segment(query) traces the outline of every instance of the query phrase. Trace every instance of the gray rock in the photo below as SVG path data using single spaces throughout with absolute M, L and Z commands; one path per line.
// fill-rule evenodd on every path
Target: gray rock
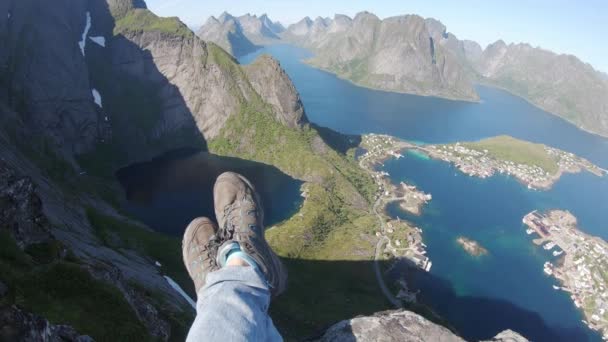
M 7 230 L 15 240 L 19 247 L 24 248 L 32 244 L 46 242 L 52 239 L 48 221 L 43 213 L 42 206 L 42 202 L 36 192 L 36 188 L 30 178 L 17 176 L 12 169 L 4 162 L 0 160 L 0 230 Z
M 91 337 L 84 335 L 80 335 L 74 328 L 64 325 L 54 325 L 50 323 L 45 319 L 32 313 L 25 312 L 15 306 L 0 308 L 0 340 L 5 341 L 39 342 L 39 341 L 60 342 L 66 341 L 85 342 L 91 342 L 95 341 Z
M 343 342 L 352 341 L 367 342 L 365 341 L 402 342 L 465 342 L 462 338 L 456 335 L 446 328 L 431 322 L 419 315 L 409 311 L 401 310 L 403 311 L 389 311 L 378 313 L 372 316 L 362 317 L 358 317 L 353 319 L 342 321 L 330 327 L 318 341 L 326 342 L 333 341 L 338 341 Z M 491 340 L 485 342 L 527 342 L 529 341 L 513 331 L 508 330 L 502 332 Z
M 257 44 L 263 44 L 275 41 L 279 39 L 279 35 L 282 31 L 282 25 L 275 23 L 271 20 L 265 14 L 259 17 L 255 15 L 246 14 L 237 18 L 238 22 L 242 28 L 244 33 L 248 39 Z
M 204 25 L 199 30 L 197 34 L 202 39 L 206 41 L 212 42 L 218 45 L 234 56 L 238 57 L 252 52 L 260 48 L 249 40 L 243 31 L 238 19 L 225 12 L 218 18 L 210 17 Z
M 110 265 L 98 264 L 93 267 L 88 268 L 89 272 L 96 278 L 105 282 L 119 289 L 127 301 L 131 306 L 140 320 L 152 337 L 161 341 L 167 341 L 171 334 L 171 329 L 169 323 L 162 319 L 158 311 L 145 297 L 145 296 L 129 286 L 123 275 L 117 267 Z
M 10 18 L 4 12 L 0 17 L 0 37 L 5 37 L 3 43 L 7 51 L 0 54 L 0 68 L 4 68 L 3 82 L 7 89 L 0 94 L 0 98 L 14 108 L 18 108 L 23 122 L 32 131 L 42 132 L 48 141 L 67 153 L 82 152 L 88 150 L 97 140 L 99 115 L 94 103 L 89 82 L 86 61 L 78 44 L 86 25 L 86 1 L 57 0 L 52 2 L 29 0 L 9 0 L 2 3 L 1 7 L 9 6 Z
M 493 339 L 486 341 L 481 341 L 484 342 L 528 342 L 528 339 L 525 338 L 519 334 L 511 330 L 506 330 L 496 335 Z
M 296 36 L 304 36 L 308 34 L 311 26 L 312 26 L 313 22 L 312 21 L 309 17 L 306 17 L 294 24 L 290 25 L 287 29 L 288 34 Z
M 582 128 L 608 137 L 608 84 L 600 72 L 596 71 L 592 66 L 571 55 L 558 54 L 539 48 L 535 48 L 527 44 L 506 44 L 500 40 L 485 49 L 475 67 L 480 74 L 484 82 L 496 85 L 524 98 L 544 110 L 556 114 Z
M 265 14 L 259 16 L 247 14 L 239 17 L 235 17 L 225 12 L 216 19 L 212 15 L 198 31 L 198 36 L 203 40 L 216 43 L 230 53 L 237 57 L 254 51 L 260 47 L 255 44 L 265 44 L 274 42 L 280 40 L 279 34 L 286 30 L 279 22 L 274 22 Z
M 464 66 L 465 52 L 463 44 L 453 35 L 446 33 L 445 26 L 438 21 L 413 15 L 394 17 L 381 20 L 376 16 L 367 12 L 361 12 L 351 21 L 341 16 L 329 25 L 324 25 L 320 20 L 307 26 L 309 30 L 304 30 L 304 24 L 290 27 L 284 36 L 286 40 L 312 48 L 316 54 L 309 62 L 316 66 L 333 72 L 360 85 L 392 91 L 477 101 L 478 97 L 474 89 L 470 74 Z
M 349 341 L 382 341 L 386 342 L 390 341 L 413 342 L 433 341 L 450 342 L 464 342 L 464 340 L 442 326 L 437 325 L 418 315 L 408 311 L 392 311 L 388 312 L 379 313 L 369 317 L 359 317 L 349 320 L 342 321 L 331 327 L 327 331 L 319 340 L 323 342 L 336 341 L 344 342 Z
M 288 76 L 281 67 L 278 61 L 267 55 L 263 55 L 250 65 L 244 67 L 249 80 L 255 90 L 262 98 L 262 99 L 273 107 L 277 120 L 287 126 L 293 128 L 301 127 L 307 120 L 301 100 L 297 91 Z

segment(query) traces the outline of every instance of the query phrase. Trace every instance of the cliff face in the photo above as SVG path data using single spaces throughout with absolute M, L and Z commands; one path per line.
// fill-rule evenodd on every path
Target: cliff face
M 603 135 L 608 135 L 608 84 L 601 74 L 589 65 L 570 55 L 560 55 L 538 48 L 534 48 L 527 44 L 506 44 L 501 40 L 487 47 L 474 66 L 481 76 L 483 81 L 503 88 L 528 100 L 535 105 L 545 110 L 558 115 L 584 129 Z
M 2 334 L 9 329 L 18 335 L 7 335 L 8 340 L 37 336 L 75 338 L 79 335 L 72 329 L 57 328 L 38 316 L 54 315 L 52 319 L 73 323 L 76 330 L 99 336 L 116 332 L 116 339 L 136 340 L 146 337 L 165 341 L 184 332 L 192 312 L 187 303 L 162 276 L 169 274 L 187 290 L 191 285 L 183 269 L 178 241 L 157 234 L 119 214 L 114 207 L 120 196 L 120 190 L 112 179 L 113 172 L 121 166 L 150 158 L 168 150 L 184 147 L 206 147 L 206 142 L 217 137 L 229 118 L 238 114 L 250 100 L 268 104 L 272 119 L 296 129 L 307 121 L 296 91 L 276 61 L 266 57 L 245 72 L 232 57 L 216 45 L 202 41 L 176 18 L 160 18 L 147 10 L 144 1 L 132 0 L 55 1 L 11 0 L 0 3 L 0 199 L 0 233 L 2 278 L 0 284 Z M 98 306 L 90 320 L 83 320 L 79 310 L 87 310 L 91 302 Z M 67 304 L 64 314 L 45 310 Z M 48 302 L 33 299 L 49 290 Z M 161 260 L 168 249 L 177 260 Z M 135 234 L 143 239 L 134 243 L 126 234 Z M 75 285 L 60 282 L 71 277 L 75 280 Z M 158 253 L 153 244 L 162 245 L 164 252 Z M 89 297 L 78 285 L 87 284 Z M 20 305 L 15 309 L 4 307 L 6 303 Z M 15 292 L 19 291 L 19 303 L 15 303 Z M 46 285 L 35 289 L 36 281 Z M 113 325 L 113 331 L 99 329 Z M 166 267 L 155 266 L 157 259 Z M 98 317 L 98 325 L 91 325 Z
M 400 92 L 468 100 L 478 99 L 472 85 L 471 79 L 460 61 L 460 56 L 454 52 L 460 51 L 464 59 L 464 47 L 450 45 L 460 45 L 456 37 L 445 34 L 445 27 L 437 21 L 429 22 L 420 17 L 412 15 L 389 18 L 382 20 L 370 13 L 360 13 L 352 20 L 344 16 L 336 16 L 333 21 L 318 20 L 311 24 L 306 32 L 302 23 L 289 28 L 285 38 L 313 49 L 316 55 L 309 63 L 333 72 L 358 84 L 370 87 Z
M 333 20 L 318 18 L 314 21 L 307 17 L 289 27 L 282 35 L 283 40 L 312 49 L 316 53 L 310 63 L 363 86 L 393 91 L 466 100 L 478 100 L 472 84 L 476 81 L 503 88 L 526 99 L 538 107 L 561 117 L 588 131 L 608 136 L 608 83 L 605 75 L 573 56 L 557 54 L 525 44 L 505 44 L 502 40 L 490 45 L 484 50 L 476 41 L 460 40 L 439 21 L 432 18 L 423 19 L 413 14 L 381 20 L 372 14 L 364 12 L 351 19 L 342 15 L 336 15 Z
M 231 54 L 237 57 L 255 51 L 258 47 L 247 38 L 237 18 L 234 17 L 227 13 L 223 13 L 219 18 L 210 17 L 204 25 L 198 30 L 198 35 L 202 40 L 215 43 Z
M 93 103 L 86 70 L 87 66 L 79 45 L 86 20 L 85 2 L 58 1 L 54 7 L 39 1 L 15 1 L 11 0 L 0 3 L 0 36 L 2 48 L 0 54 L 0 85 L 3 89 L 0 98 L 15 108 L 19 108 L 21 113 L 20 119 L 33 131 L 40 135 L 45 135 L 68 153 L 78 153 L 86 150 L 94 144 L 98 135 L 99 121 L 99 114 Z
M 245 66 L 245 71 L 250 82 L 257 93 L 269 104 L 273 107 L 273 112 L 276 113 L 276 120 L 291 128 L 299 128 L 308 121 L 305 114 L 304 108 L 297 91 L 288 76 L 277 61 L 268 55 L 264 55 L 250 65 Z

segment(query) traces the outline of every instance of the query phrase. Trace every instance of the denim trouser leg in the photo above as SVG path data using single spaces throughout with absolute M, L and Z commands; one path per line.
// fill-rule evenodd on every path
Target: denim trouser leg
M 270 294 L 267 283 L 261 274 L 252 267 L 225 267 L 217 271 L 208 274 L 205 287 L 200 291 L 197 303 L 197 316 L 191 328 L 187 338 L 187 342 L 212 341 L 282 341 L 282 337 L 280 336 L 267 312 L 270 302 Z

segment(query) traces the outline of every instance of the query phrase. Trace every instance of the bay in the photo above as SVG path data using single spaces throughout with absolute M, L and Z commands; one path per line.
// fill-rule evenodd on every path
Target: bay
M 552 289 L 556 281 L 542 273 L 542 263 L 553 259 L 551 253 L 533 245 L 520 220 L 529 211 L 555 208 L 569 210 L 578 217 L 580 227 L 586 232 L 608 239 L 608 177 L 600 178 L 588 173 L 564 176 L 549 192 L 531 191 L 512 178 L 502 175 L 483 180 L 463 175 L 449 164 L 408 153 L 404 159 L 387 161 L 382 168 L 394 182 L 407 181 L 432 194 L 433 198 L 420 217 L 409 217 L 394 204 L 387 209 L 391 216 L 409 219 L 423 229 L 424 238 L 433 266 L 429 274 L 417 274 L 412 285 L 421 290 L 420 299 L 449 321 L 463 336 L 472 339 L 488 338 L 504 329 L 511 328 L 536 341 L 593 341 L 602 339 L 581 322 L 582 316 L 565 292 Z M 313 55 L 307 50 L 287 45 L 271 45 L 241 58 L 240 62 L 247 65 L 264 52 L 276 58 L 290 76 L 299 92 L 311 122 L 347 134 L 380 133 L 422 143 L 449 143 L 459 141 L 471 141 L 503 134 L 560 148 L 586 158 L 604 168 L 608 167 L 608 140 L 581 130 L 562 119 L 533 106 L 523 99 L 502 90 L 484 86 L 476 86 L 481 99 L 479 103 L 456 101 L 374 90 L 359 87 L 330 73 L 313 68 L 302 61 Z M 488 256 L 477 258 L 469 256 L 454 242 L 459 235 L 477 240 L 490 251 Z

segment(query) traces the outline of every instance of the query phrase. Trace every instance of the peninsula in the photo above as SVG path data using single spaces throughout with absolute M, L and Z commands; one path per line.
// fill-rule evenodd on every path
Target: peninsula
M 457 238 L 456 242 L 469 254 L 473 256 L 478 256 L 487 255 L 488 253 L 487 249 L 481 246 L 478 242 L 462 236 L 461 236 Z
M 594 330 L 600 331 L 603 335 L 604 340 L 608 339 L 608 243 L 601 239 L 584 233 L 577 228 L 577 218 L 568 211 L 552 210 L 545 213 L 535 211 L 528 214 L 523 218 L 523 223 L 529 228 L 525 231 L 530 235 L 535 234 L 540 236 L 532 242 L 552 252 L 553 257 L 558 258 L 554 263 L 549 261 L 544 264 L 544 272 L 560 281 L 562 285 L 561 289 L 569 292 L 576 307 L 584 313 L 585 319 L 584 323 Z M 554 289 L 560 289 L 557 285 Z
M 358 158 L 360 166 L 370 174 L 376 183 L 377 192 L 374 196 L 375 201 L 373 209 L 381 224 L 381 230 L 375 234 L 386 242 L 382 253 L 385 258 L 397 258 L 406 259 L 413 265 L 427 271 L 431 269 L 432 263 L 426 255 L 425 245 L 422 241 L 421 229 L 404 220 L 391 220 L 385 212 L 386 204 L 393 202 L 400 202 L 400 207 L 412 215 L 420 215 L 423 206 L 432 199 L 431 195 L 418 190 L 415 186 L 402 182 L 397 185 L 393 184 L 388 177 L 388 172 L 379 171 L 375 168 L 389 158 L 403 158 L 399 152 L 404 146 L 402 141 L 393 137 L 386 135 L 369 134 L 363 136 L 360 147 L 366 151 Z
M 560 178 L 564 173 L 578 173 L 585 170 L 601 177 L 606 171 L 586 160 L 571 153 L 541 144 L 537 144 L 521 140 L 508 136 L 498 136 L 474 142 L 469 142 L 444 145 L 431 145 L 427 147 L 416 147 L 426 153 L 431 157 L 452 163 L 462 172 L 468 175 L 483 178 L 491 177 L 496 173 L 507 174 L 512 176 L 531 189 L 546 190 L 550 189 Z

